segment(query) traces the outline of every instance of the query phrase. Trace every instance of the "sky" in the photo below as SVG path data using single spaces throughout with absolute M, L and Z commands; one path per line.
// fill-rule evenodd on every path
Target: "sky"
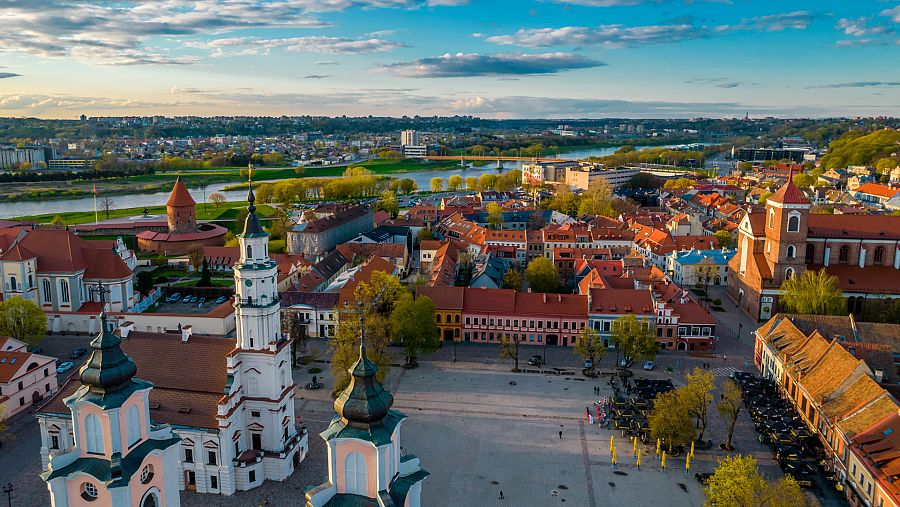
M 0 0 L 0 116 L 63 118 L 130 115 L 473 115 L 488 118 L 628 118 L 759 117 L 900 116 L 900 0 L 307 0 Z

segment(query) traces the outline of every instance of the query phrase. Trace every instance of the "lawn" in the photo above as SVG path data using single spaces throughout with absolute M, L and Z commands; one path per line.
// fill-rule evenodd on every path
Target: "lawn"
M 234 220 L 239 208 L 247 207 L 247 202 L 242 200 L 223 203 L 218 207 L 211 205 L 198 205 L 197 210 L 197 219 L 202 220 Z M 94 222 L 94 212 L 89 210 L 84 212 L 72 212 L 59 214 L 67 225 L 73 225 Z M 143 211 L 143 207 L 112 209 L 109 214 L 109 218 L 121 218 L 140 215 Z M 39 223 L 49 223 L 57 214 L 43 214 L 11 218 L 11 220 L 18 220 L 35 221 Z M 264 218 L 274 214 L 275 208 L 264 204 L 257 206 L 257 214 Z M 166 214 L 166 206 L 153 206 L 147 208 L 150 214 Z M 106 213 L 100 213 L 101 219 L 106 219 Z

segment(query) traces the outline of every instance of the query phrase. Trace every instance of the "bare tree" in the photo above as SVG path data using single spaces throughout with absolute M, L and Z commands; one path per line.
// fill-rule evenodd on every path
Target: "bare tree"
M 213 204 L 217 209 L 222 203 L 226 202 L 226 197 L 223 193 L 219 192 L 215 192 L 209 195 L 209 202 Z
M 107 221 L 110 217 L 110 211 L 114 208 L 115 204 L 114 200 L 108 196 L 104 196 L 99 200 L 100 208 L 104 211 Z

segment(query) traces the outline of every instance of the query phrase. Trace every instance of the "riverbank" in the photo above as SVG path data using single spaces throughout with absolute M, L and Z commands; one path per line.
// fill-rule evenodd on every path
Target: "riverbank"
M 221 184 L 239 184 L 246 181 L 246 168 L 220 168 L 162 172 L 153 174 L 96 180 L 86 180 L 55 182 L 37 182 L 0 184 L 0 201 L 42 201 L 91 197 L 95 190 L 101 197 L 156 193 L 170 190 L 175 179 L 180 177 L 189 188 L 200 188 Z M 399 174 L 456 168 L 456 163 L 451 161 L 391 160 L 373 159 L 349 164 L 330 166 L 312 166 L 300 168 L 287 167 L 277 168 L 258 168 L 254 171 L 256 180 L 277 180 L 304 177 L 333 177 L 342 175 L 348 166 L 362 166 L 376 174 Z
M 198 203 L 196 210 L 196 216 L 198 220 L 234 220 L 241 208 L 245 208 L 248 203 L 244 200 L 221 203 L 218 207 L 211 204 L 205 205 Z M 49 223 L 57 216 L 61 217 L 64 225 L 75 225 L 95 222 L 95 216 L 94 212 L 81 211 L 77 212 L 55 213 L 15 217 L 9 219 L 42 223 Z M 105 212 L 101 210 L 98 214 L 101 221 L 109 219 L 116 219 L 142 215 L 145 208 L 141 207 L 132 207 L 110 210 L 108 218 Z M 257 206 L 257 214 L 264 218 L 274 215 L 276 209 L 271 205 L 262 204 Z M 149 215 L 160 215 L 163 220 L 166 214 L 166 205 L 145 207 Z

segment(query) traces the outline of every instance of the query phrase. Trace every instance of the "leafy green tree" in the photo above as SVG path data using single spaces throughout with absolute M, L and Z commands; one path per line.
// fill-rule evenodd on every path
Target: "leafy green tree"
M 734 242 L 732 238 L 731 233 L 723 229 L 716 232 L 714 235 L 717 238 L 719 246 L 722 248 L 729 249 L 734 246 Z
M 753 169 L 753 164 L 750 162 L 741 162 L 738 164 L 738 168 L 741 172 L 745 172 L 750 171 Z
M 465 178 L 466 188 L 466 189 L 470 191 L 477 191 L 478 189 L 478 179 L 474 177 L 469 177 Z
M 65 221 L 61 215 L 57 214 L 52 218 L 52 219 L 50 223 L 53 225 L 60 227 L 65 225 Z
M 578 208 L 578 212 L 582 214 L 598 216 L 606 216 L 611 217 L 616 215 L 615 211 L 612 205 L 612 189 L 608 182 L 603 178 L 592 183 L 589 188 L 585 191 L 581 197 Z
M 720 416 L 726 421 L 728 428 L 727 436 L 725 444 L 726 449 L 732 449 L 731 444 L 734 428 L 739 415 L 743 407 L 743 400 L 741 388 L 732 380 L 729 379 L 725 381 L 722 395 L 717 405 L 716 409 Z
M 452 191 L 456 191 L 460 189 L 463 184 L 463 180 L 461 176 L 457 175 L 453 175 L 448 178 L 448 190 Z
M 551 209 L 570 216 L 577 216 L 580 204 L 580 199 L 572 193 L 567 185 L 560 185 L 553 197 L 543 203 L 547 209 Z
M 491 229 L 501 229 L 503 223 L 502 208 L 497 202 L 491 202 L 486 205 L 486 210 L 488 214 L 488 223 Z
M 644 319 L 638 320 L 633 313 L 617 318 L 612 324 L 612 338 L 622 352 L 626 360 L 631 359 L 643 358 L 650 359 L 654 358 L 658 349 L 654 334 L 648 321 Z
M 396 194 L 390 190 L 385 190 L 381 195 L 375 207 L 376 211 L 381 210 L 388 212 L 392 218 L 396 218 L 399 213 L 399 202 Z
M 495 184 L 497 179 L 496 175 L 488 173 L 483 173 L 479 178 L 479 182 L 478 186 L 480 190 L 487 190 L 494 189 Z
M 596 362 L 606 354 L 607 349 L 604 345 L 598 331 L 588 325 L 580 330 L 574 349 L 574 352 L 585 359 L 590 360 L 591 364 L 590 372 L 592 376 L 596 367 Z
M 24 342 L 33 347 L 45 337 L 47 330 L 47 319 L 42 309 L 36 303 L 18 296 L 14 296 L 0 303 L 0 335 L 9 336 L 17 340 Z
M 440 337 L 435 318 L 435 307 L 431 299 L 426 296 L 415 298 L 408 292 L 401 295 L 395 304 L 390 318 L 392 327 L 393 341 L 400 344 L 404 349 L 407 367 L 414 367 L 417 363 L 417 355 L 422 354 L 431 354 L 440 346 Z
M 691 417 L 677 390 L 659 394 L 655 399 L 653 409 L 647 419 L 652 436 L 665 442 L 670 453 L 674 445 L 686 444 L 693 440 L 695 433 L 694 424 Z
M 691 179 L 682 177 L 673 180 L 669 180 L 664 184 L 664 188 L 671 189 L 681 189 L 690 188 L 696 185 L 696 181 Z
M 287 211 L 281 207 L 277 207 L 272 217 L 272 221 L 270 223 L 269 231 L 271 235 L 271 239 L 286 239 L 293 223 Z
M 707 419 L 709 408 L 713 400 L 712 392 L 714 388 L 712 372 L 700 369 L 695 367 L 693 371 L 685 375 L 686 384 L 678 390 L 681 391 L 680 398 L 690 416 L 696 418 L 700 431 L 697 439 L 702 441 L 708 423 Z
M 521 274 L 518 269 L 511 268 L 504 274 L 503 281 L 503 289 L 512 289 L 517 291 L 521 290 L 522 281 Z
M 727 456 L 720 460 L 704 491 L 706 497 L 705 506 L 713 507 L 807 507 L 809 503 L 796 481 L 788 475 L 776 482 L 767 482 L 759 471 L 756 459 L 751 456 L 739 456 Z
M 430 229 L 424 228 L 418 232 L 417 237 L 419 241 L 434 240 L 435 238 L 433 233 Z
M 500 354 L 500 358 L 509 358 L 513 359 L 515 365 L 513 371 L 518 372 L 519 370 L 519 346 L 521 339 L 517 333 L 513 338 L 507 334 L 501 337 Z
M 801 188 L 811 188 L 816 182 L 816 178 L 809 174 L 800 173 L 793 176 L 793 181 L 795 185 Z
M 153 290 L 154 286 L 154 282 L 153 275 L 151 271 L 141 271 L 136 274 L 136 288 L 141 294 L 146 295 Z
M 801 275 L 792 277 L 782 282 L 780 301 L 785 311 L 793 313 L 821 315 L 837 315 L 846 314 L 846 307 L 842 292 L 838 285 L 838 279 L 822 269 L 818 271 L 806 271 Z
M 544 257 L 537 257 L 530 262 L 525 271 L 525 277 L 533 292 L 555 292 L 560 285 L 559 274 L 556 269 L 551 260 Z
M 417 185 L 414 179 L 408 178 L 404 178 L 400 180 L 400 191 L 404 194 L 409 194 L 417 189 Z
M 204 257 L 202 248 L 198 247 L 194 247 L 189 250 L 188 253 L 189 260 L 194 270 L 199 270 L 202 264 Z
M 430 180 L 430 187 L 432 192 L 441 192 L 443 188 L 443 179 L 439 177 L 435 177 Z

